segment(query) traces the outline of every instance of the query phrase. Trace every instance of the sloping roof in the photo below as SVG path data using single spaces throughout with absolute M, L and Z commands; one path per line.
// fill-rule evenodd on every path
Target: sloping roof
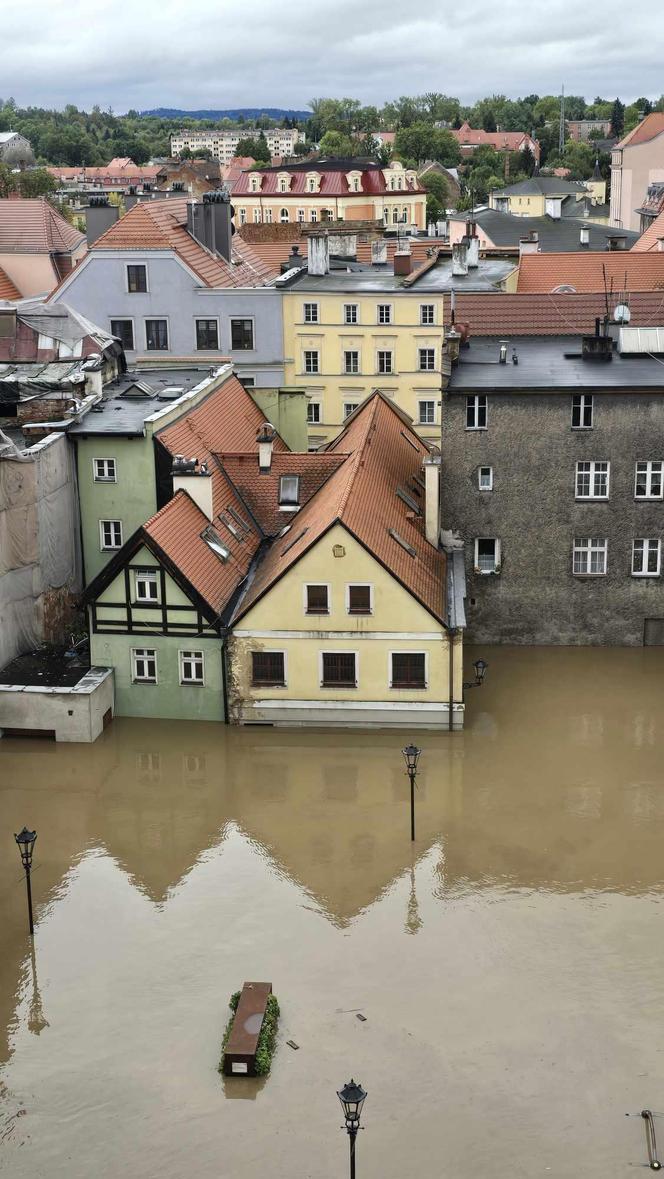
M 187 207 L 190 197 L 179 198 L 139 202 L 94 242 L 90 252 L 109 250 L 173 250 L 200 279 L 203 285 L 215 288 L 238 288 L 264 286 L 279 274 L 265 263 L 239 235 L 233 239 L 232 264 L 208 250 L 192 237 L 187 229 Z
M 289 532 L 271 545 L 260 561 L 234 616 L 236 622 L 295 564 L 330 527 L 339 521 L 438 621 L 445 621 L 446 561 L 444 555 L 426 541 L 422 516 L 416 516 L 396 494 L 400 486 L 418 501 L 412 480 L 419 476 L 428 448 L 408 424 L 408 419 L 377 390 L 351 416 L 346 427 L 328 449 L 328 453 L 348 453 L 346 460 L 293 519 Z M 394 532 L 411 548 L 412 554 L 394 537 Z
M 604 291 L 606 285 L 608 289 L 633 291 L 664 290 L 664 254 L 626 251 L 614 251 L 603 254 L 593 253 L 555 253 L 527 254 L 522 257 L 519 263 L 518 292 L 554 292 L 559 286 L 570 286 L 577 292 Z
M 21 298 L 21 294 L 4 270 L 0 266 L 0 300 L 13 300 Z
M 664 132 L 664 112 L 651 112 L 615 145 L 618 149 L 629 146 L 633 146 L 650 141 Z
M 360 159 L 340 160 L 322 160 L 318 159 L 296 164 L 288 164 L 271 168 L 262 168 L 257 172 L 261 179 L 260 196 L 300 195 L 360 197 L 368 195 L 389 195 L 396 196 L 400 193 L 421 193 L 425 192 L 415 184 L 407 183 L 405 189 L 391 190 L 386 183 L 383 173 L 383 166 L 375 162 Z M 250 189 L 251 171 L 243 171 L 235 184 L 233 191 L 234 198 L 244 195 L 257 196 Z M 321 186 L 316 194 L 307 194 L 306 185 L 307 173 L 319 173 Z M 290 175 L 290 187 L 287 194 L 279 194 L 278 177 L 281 172 Z M 350 172 L 361 172 L 360 191 L 356 192 L 349 187 L 347 176 Z
M 656 252 L 659 248 L 659 239 L 664 237 L 664 209 L 654 220 L 644 232 L 631 247 L 630 253 L 638 252 L 640 253 L 649 252 Z
M 456 294 L 456 324 L 468 323 L 471 338 L 485 336 L 592 334 L 595 329 L 595 318 L 604 316 L 607 309 L 603 288 L 601 292 L 575 294 L 527 293 L 516 294 L 481 292 Z M 632 326 L 655 326 L 664 323 L 664 291 L 634 292 L 629 297 Z M 451 309 L 449 295 L 443 297 L 444 323 L 449 326 Z M 611 314 L 619 301 L 618 295 L 608 301 Z
M 99 327 L 76 310 L 61 301 L 46 303 L 43 299 L 23 300 L 17 311 L 18 319 L 25 323 L 36 332 L 71 346 L 88 338 L 102 351 L 115 343 L 115 338 L 105 329 Z
M 86 238 L 57 212 L 45 198 L 23 199 L 6 199 L 0 199 L 0 253 L 71 253 L 85 243 Z
M 524 217 L 492 209 L 483 209 L 474 214 L 475 220 L 492 242 L 498 247 L 518 247 L 520 239 L 527 237 L 529 233 L 537 232 L 541 249 L 549 251 L 607 250 L 607 238 L 615 235 L 616 230 L 591 220 L 584 221 L 579 214 L 576 218 Z M 580 246 L 580 230 L 583 225 L 587 225 L 589 232 L 589 247 Z M 464 213 L 453 215 L 450 220 L 465 223 L 467 217 Z M 630 244 L 638 235 L 631 231 L 622 231 Z M 589 216 L 597 210 L 591 208 Z M 579 206 L 576 213 L 580 214 Z
M 158 440 L 172 455 L 181 454 L 188 458 L 197 457 L 199 461 L 210 460 L 213 453 L 242 451 L 256 454 L 258 445 L 255 437 L 265 421 L 265 416 L 250 394 L 233 374 L 193 410 L 157 433 Z M 272 448 L 276 452 L 289 450 L 282 438 L 277 434 Z
M 299 475 L 299 503 L 303 507 L 345 460 L 346 454 L 321 452 L 307 453 L 292 453 L 283 451 L 273 453 L 270 472 L 259 472 L 257 453 L 221 454 L 214 455 L 218 464 L 247 505 L 266 536 L 275 536 L 288 524 L 293 523 L 293 516 L 279 509 L 279 489 L 281 475 Z
M 459 129 L 449 129 L 450 134 L 454 136 L 460 146 L 477 146 L 488 145 L 499 151 L 510 151 L 519 150 L 525 141 L 534 147 L 536 156 L 539 154 L 539 142 L 533 139 L 527 132 L 519 131 L 504 131 L 488 132 L 482 129 L 474 129 L 465 121 Z
M 565 196 L 587 190 L 584 183 L 579 181 L 570 181 L 553 176 L 538 175 L 510 185 L 503 186 L 494 190 L 494 195 L 532 195 Z

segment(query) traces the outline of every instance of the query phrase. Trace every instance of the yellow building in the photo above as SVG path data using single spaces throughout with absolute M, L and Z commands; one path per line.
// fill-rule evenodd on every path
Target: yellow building
M 582 216 L 578 208 L 586 198 L 591 205 L 602 205 L 606 198 L 606 184 L 596 168 L 597 175 L 585 182 L 562 179 L 555 176 L 536 175 L 513 185 L 494 190 L 489 195 L 489 207 L 496 210 L 526 217 L 548 216 L 555 220 L 563 216 Z

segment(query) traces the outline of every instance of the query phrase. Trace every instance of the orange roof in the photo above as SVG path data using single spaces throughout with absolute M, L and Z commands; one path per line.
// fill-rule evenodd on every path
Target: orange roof
M 446 568 L 445 556 L 426 541 L 422 516 L 417 517 L 395 493 L 401 487 L 422 504 L 413 479 L 420 476 L 423 461 L 430 451 L 408 423 L 409 419 L 376 390 L 351 416 L 346 427 L 328 449 L 328 453 L 347 453 L 348 457 L 293 519 L 289 533 L 273 543 L 257 566 L 255 575 L 235 612 L 234 622 L 241 617 L 338 521 L 439 621 L 444 621 Z M 408 552 L 395 537 L 395 532 L 412 550 Z
M 595 331 L 595 317 L 603 317 L 607 308 L 603 287 L 599 292 L 554 294 L 548 293 L 523 293 L 481 292 L 456 294 L 456 325 L 468 323 L 471 341 L 474 336 L 547 335 L 589 334 Z M 664 293 L 660 291 L 632 292 L 629 299 L 632 326 L 651 326 L 664 323 Z M 445 325 L 450 323 L 450 295 L 443 296 L 443 312 Z M 619 300 L 614 285 L 614 295 L 609 301 L 609 309 L 612 313 Z
M 142 252 L 160 249 L 172 249 L 197 275 L 205 286 L 217 288 L 263 286 L 279 274 L 265 264 L 238 234 L 234 239 L 232 264 L 204 247 L 190 235 L 187 229 L 187 208 L 190 198 L 184 197 L 138 203 L 95 242 L 90 250 L 138 250 Z
M 270 471 L 259 473 L 257 453 L 217 454 L 215 458 L 232 485 L 239 493 L 266 536 L 275 536 L 288 524 L 293 523 L 293 514 L 284 513 L 279 506 L 280 479 L 282 475 L 299 475 L 299 501 L 302 506 L 307 503 L 329 477 L 345 460 L 346 454 L 321 452 L 307 453 L 294 453 L 283 451 L 273 453 Z
M 606 288 L 616 290 L 640 291 L 664 289 L 664 253 L 635 253 L 631 251 L 612 251 L 607 253 L 544 253 L 523 255 L 519 263 L 518 292 L 555 292 L 560 286 L 570 287 L 577 292 L 602 292 Z
M 13 300 L 21 298 L 21 294 L 4 270 L 0 266 L 0 299 L 7 300 Z
M 195 408 L 176 422 L 157 433 L 158 440 L 172 455 L 183 454 L 188 458 L 197 457 L 199 461 L 208 460 L 214 452 L 257 452 L 256 434 L 265 422 L 265 416 L 250 394 L 233 374 L 227 379 Z M 287 451 L 287 445 L 277 433 L 273 447 L 275 451 Z
M 650 252 L 659 250 L 658 242 L 660 238 L 664 238 L 664 211 L 654 219 L 650 225 L 638 239 L 631 248 L 630 253 L 637 252 Z
M 31 199 L 0 199 L 0 253 L 71 253 L 85 243 L 85 237 L 58 213 L 44 197 Z
M 623 148 L 627 146 L 633 146 L 650 141 L 664 132 L 664 112 L 653 112 L 649 114 L 628 133 L 623 138 L 616 146 L 618 148 Z

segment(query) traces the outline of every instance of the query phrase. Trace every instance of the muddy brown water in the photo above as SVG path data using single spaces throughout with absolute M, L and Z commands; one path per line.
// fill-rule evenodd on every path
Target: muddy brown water
M 0 1174 L 17 1179 L 182 1179 L 186 1176 L 332 1177 L 347 1174 L 347 1144 L 335 1091 L 352 1075 L 368 1089 L 357 1155 L 358 1179 L 417 1177 L 628 1176 L 646 1161 L 642 1120 L 626 1116 L 647 1107 L 664 1112 L 664 650 L 483 649 L 490 665 L 485 686 L 468 693 L 465 733 L 422 733 L 416 844 L 410 844 L 408 788 L 399 751 L 411 733 L 321 733 L 119 720 L 92 747 L 9 740 L 0 743 Z M 269 1080 L 223 1079 L 216 1072 L 228 997 L 245 979 L 270 980 L 283 1008 L 278 1048 Z M 25 823 L 38 829 L 33 879 L 37 922 L 33 958 L 26 933 L 25 888 L 12 833 Z

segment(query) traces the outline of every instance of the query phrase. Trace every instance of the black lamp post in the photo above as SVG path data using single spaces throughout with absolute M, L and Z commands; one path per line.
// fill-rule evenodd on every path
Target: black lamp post
M 20 833 L 15 835 L 15 840 L 19 848 L 22 864 L 25 870 L 28 902 L 29 924 L 30 936 L 34 936 L 34 930 L 31 885 L 31 870 L 33 851 L 37 836 L 36 831 L 29 831 L 25 826 Z
M 464 690 L 472 688 L 476 686 L 482 686 L 488 666 L 487 662 L 480 658 L 472 664 L 475 672 L 475 680 L 472 682 L 464 683 L 463 686 Z
M 360 1117 L 363 1105 L 367 1095 L 360 1084 L 351 1079 L 337 1094 L 344 1112 L 346 1130 L 349 1136 L 350 1156 L 350 1179 L 355 1179 L 355 1145 L 357 1133 L 360 1127 Z
M 414 795 L 416 780 L 418 761 L 422 751 L 412 743 L 402 750 L 407 769 L 406 770 L 410 780 L 411 800 L 411 841 L 415 841 L 415 804 Z

